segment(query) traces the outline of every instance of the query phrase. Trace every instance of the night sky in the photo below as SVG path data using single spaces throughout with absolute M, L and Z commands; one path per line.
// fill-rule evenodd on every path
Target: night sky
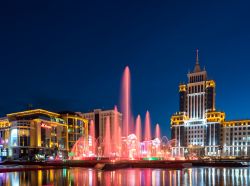
M 121 79 L 123 71 L 126 65 L 130 67 L 132 79 L 132 98 L 134 115 L 140 114 L 144 119 L 146 110 L 150 111 L 153 124 L 160 123 L 163 134 L 170 136 L 169 126 L 171 114 L 178 111 L 178 86 L 180 82 L 187 82 L 187 72 L 193 70 L 195 62 L 195 49 L 199 49 L 201 66 L 206 68 L 209 78 L 216 80 L 216 105 L 218 110 L 227 112 L 227 119 L 237 119 L 250 118 L 249 108 L 250 102 L 250 76 L 249 72 L 250 64 L 250 5 L 240 1 L 221 3 L 214 1 L 146 1 L 93 1 L 50 1 L 46 0 L 38 1 L 0 1 L 0 58 L 1 68 L 0 79 L 1 83 L 0 100 L 0 113 L 2 117 L 7 113 L 25 110 L 28 104 L 32 104 L 36 108 L 42 108 L 54 111 L 70 110 L 86 112 L 96 108 L 111 109 L 114 105 L 119 104 Z

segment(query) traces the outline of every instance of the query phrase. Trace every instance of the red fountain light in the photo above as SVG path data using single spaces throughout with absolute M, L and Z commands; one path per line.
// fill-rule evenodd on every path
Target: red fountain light
M 123 136 L 126 137 L 129 135 L 130 129 L 129 125 L 131 121 L 131 97 L 130 93 L 131 89 L 131 80 L 129 67 L 127 66 L 124 71 L 124 72 L 122 80 L 122 98 L 121 103 L 122 107 L 121 107 L 123 115 Z
M 104 156 L 106 157 L 110 157 L 111 151 L 111 144 L 110 146 L 111 141 L 110 136 L 111 138 L 110 133 L 110 117 L 106 117 L 105 128 L 104 144 Z
M 140 143 L 141 139 L 142 141 L 141 136 L 141 118 L 139 114 L 136 119 L 136 129 L 135 133 L 137 137 L 137 139 Z
M 113 146 L 113 152 L 117 153 L 115 154 L 118 155 L 120 154 L 121 142 L 121 135 L 120 126 L 119 115 L 118 110 L 116 105 L 114 108 L 114 123 L 112 139 L 114 145 Z
M 114 108 L 114 115 L 110 118 L 109 116 L 105 117 L 104 132 L 103 136 L 95 136 L 95 123 L 92 121 L 90 121 L 89 130 L 89 137 L 83 136 L 76 142 L 71 151 L 71 159 L 88 159 L 89 157 L 94 158 L 100 159 L 104 158 L 111 158 L 110 161 L 114 162 L 119 159 L 130 160 L 146 159 L 146 160 L 169 159 L 176 159 L 182 157 L 173 157 L 171 153 L 171 147 L 175 146 L 177 140 L 168 140 L 165 136 L 161 138 L 161 133 L 159 124 L 156 124 L 155 129 L 155 134 L 152 140 L 151 131 L 151 127 L 150 114 L 147 110 L 145 118 L 144 133 L 142 131 L 142 124 L 140 115 L 137 116 L 134 128 L 134 123 L 131 110 L 131 85 L 130 72 L 129 67 L 126 67 L 123 74 L 122 83 L 121 98 L 122 124 L 121 121 L 121 116 L 116 106 Z M 150 179 L 146 182 L 150 184 Z M 142 138 L 142 132 L 144 135 Z
M 145 123 L 145 133 L 144 140 L 146 141 L 150 141 L 151 139 L 151 127 L 150 116 L 149 111 L 146 112 Z
M 160 128 L 159 124 L 156 124 L 155 131 L 155 138 L 161 139 L 160 138 L 161 135 L 160 134 Z
M 92 119 L 90 122 L 90 132 L 89 130 L 90 136 L 91 136 L 89 140 L 91 140 L 91 146 L 89 143 L 89 146 L 93 147 L 91 149 L 93 154 L 95 154 L 95 145 L 96 147 L 95 140 L 95 129 L 94 122 Z

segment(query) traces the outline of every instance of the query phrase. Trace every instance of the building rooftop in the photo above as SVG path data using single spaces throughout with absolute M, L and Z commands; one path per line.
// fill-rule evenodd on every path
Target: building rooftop
M 58 117 L 61 115 L 59 114 L 54 112 L 46 111 L 48 110 L 38 109 L 32 109 L 34 110 L 30 110 L 19 112 L 8 114 L 7 115 L 8 118 L 19 117 L 32 115 L 41 114 L 46 115 L 52 117 Z

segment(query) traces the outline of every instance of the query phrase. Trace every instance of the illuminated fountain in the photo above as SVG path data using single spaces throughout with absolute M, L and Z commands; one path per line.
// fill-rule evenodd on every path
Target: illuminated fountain
M 155 138 L 161 139 L 160 138 L 161 135 L 160 134 L 160 128 L 159 124 L 156 124 L 155 131 Z
M 152 148 L 151 153 L 152 151 L 152 156 L 157 157 L 162 157 L 161 148 L 161 142 L 160 138 L 161 140 L 160 133 L 160 128 L 159 124 L 156 124 L 155 129 L 155 138 L 152 142 Z
M 136 148 L 137 156 L 139 159 L 141 156 L 140 157 L 141 151 L 141 147 L 142 133 L 141 118 L 139 114 L 136 119 L 135 136 L 136 134 L 137 140 L 137 144 Z
M 121 153 L 121 130 L 119 122 L 119 119 L 118 110 L 116 106 L 114 108 L 114 124 L 112 138 L 112 150 L 114 154 L 115 157 L 119 157 Z
M 121 97 L 122 95 L 121 106 L 121 110 L 123 114 L 123 136 L 128 136 L 130 132 L 130 127 L 129 127 L 132 120 L 131 117 L 131 95 L 130 90 L 131 92 L 131 86 L 130 71 L 128 65 L 125 69 L 122 80 L 122 90 Z
M 136 119 L 136 125 L 135 134 L 137 137 L 138 141 L 141 141 L 141 118 L 139 114 Z
M 145 134 L 144 141 L 150 141 L 151 139 L 151 124 L 149 111 L 146 112 L 145 123 Z
M 80 137 L 76 143 L 74 145 L 71 151 L 70 159 L 71 157 L 74 160 L 79 160 L 87 158 L 85 157 L 90 157 L 89 151 L 90 152 L 88 148 L 89 146 L 88 141 L 89 140 L 85 138 L 87 137 Z
M 105 119 L 104 133 L 102 137 L 95 136 L 95 125 L 93 121 L 90 121 L 89 128 L 89 137 L 82 137 L 77 141 L 73 147 L 71 152 L 72 156 L 71 159 L 86 159 L 90 157 L 94 157 L 98 159 L 115 159 L 123 159 L 127 160 L 142 159 L 173 159 L 171 153 L 171 147 L 176 145 L 176 140 L 169 140 L 165 137 L 161 138 L 160 126 L 156 123 L 155 130 L 155 134 L 152 139 L 151 126 L 150 115 L 149 111 L 146 112 L 144 128 L 144 139 L 142 136 L 142 122 L 139 114 L 134 122 L 131 110 L 131 84 L 130 71 L 128 67 L 126 67 L 123 74 L 122 83 L 121 104 L 121 108 L 123 119 L 122 126 L 120 126 L 119 115 L 117 107 L 115 105 L 114 110 L 113 125 L 111 125 L 111 119 L 108 115 Z
M 90 133 L 89 137 L 90 141 L 89 142 L 89 150 L 94 154 L 96 154 L 96 145 L 95 132 L 95 128 L 93 120 L 90 121 L 90 126 L 89 135 Z
M 151 124 L 149 111 L 146 112 L 145 123 L 145 129 L 144 140 L 142 144 L 142 156 L 145 157 L 150 157 L 151 155 L 152 140 L 151 135 Z
M 110 128 L 110 118 L 108 117 L 106 117 L 105 128 L 104 144 L 104 157 L 110 157 L 111 155 L 111 143 Z

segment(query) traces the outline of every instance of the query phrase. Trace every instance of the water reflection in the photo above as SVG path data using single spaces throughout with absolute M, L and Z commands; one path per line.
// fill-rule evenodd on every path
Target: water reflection
M 178 170 L 150 169 L 122 169 L 114 171 L 98 171 L 93 169 L 77 168 L 73 168 L 69 169 L 65 169 L 45 170 L 22 172 L 4 173 L 0 173 L 0 186 L 19 186 L 23 185 L 30 186 L 41 186 L 58 185 L 63 186 L 74 185 L 78 186 L 89 185 L 105 185 L 109 186 L 126 185 L 133 185 L 137 186 L 142 185 L 148 186 L 169 185 L 202 185 L 248 185 L 250 182 L 250 168 L 197 168 Z

